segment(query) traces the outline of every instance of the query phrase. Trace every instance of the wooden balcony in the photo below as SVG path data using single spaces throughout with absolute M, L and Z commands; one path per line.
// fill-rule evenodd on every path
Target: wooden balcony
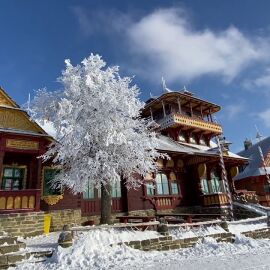
M 219 193 L 215 194 L 208 194 L 202 195 L 203 201 L 203 205 L 206 206 L 214 206 L 225 205 L 229 204 L 229 199 L 227 194 L 225 193 Z
M 40 209 L 40 195 L 41 191 L 36 189 L 26 189 L 24 190 L 10 191 L 0 190 L 0 214 L 9 213 L 24 212 L 39 211 Z
M 165 118 L 158 120 L 157 121 L 157 122 L 162 130 L 167 128 L 170 127 L 184 126 L 189 127 L 200 130 L 204 130 L 210 133 L 221 134 L 222 132 L 222 126 L 216 123 L 205 121 L 199 118 L 186 116 L 179 113 L 170 113 L 172 114 L 166 116 Z

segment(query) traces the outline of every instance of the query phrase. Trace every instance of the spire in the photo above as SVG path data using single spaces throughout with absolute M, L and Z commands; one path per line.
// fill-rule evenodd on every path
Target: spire
M 162 79 L 162 87 L 163 93 L 168 93 L 172 91 L 168 89 L 166 85 L 166 82 L 163 76 L 162 75 L 161 81 Z
M 255 124 L 255 128 L 257 132 L 256 135 L 256 139 L 259 141 L 261 141 L 262 137 L 263 137 L 259 131 L 256 125 Z

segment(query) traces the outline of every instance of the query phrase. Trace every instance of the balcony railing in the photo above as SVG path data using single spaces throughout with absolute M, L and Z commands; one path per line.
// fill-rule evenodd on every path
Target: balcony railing
M 26 189 L 24 190 L 10 191 L 0 190 L 0 214 L 14 212 L 22 212 L 39 211 L 40 209 L 40 195 L 41 191 L 37 189 Z
M 161 196 L 163 195 L 158 195 L 156 196 L 145 196 L 144 199 L 147 200 L 148 200 L 154 205 L 155 209 L 156 210 L 160 210 L 173 209 L 179 204 L 181 200 L 181 196 L 179 195 L 167 195 Z
M 88 215 L 99 214 L 101 210 L 101 200 L 99 199 L 83 199 L 82 202 L 82 214 L 84 215 Z M 122 198 L 112 198 L 112 212 L 121 212 L 123 211 L 123 207 Z
M 157 121 L 157 122 L 160 126 L 161 129 L 165 129 L 169 127 L 178 126 L 186 126 L 204 130 L 213 132 L 219 134 L 223 133 L 222 132 L 222 126 L 216 123 L 205 121 L 201 119 L 180 114 L 181 113 L 171 113 L 162 119 L 158 120 Z
M 202 195 L 203 199 L 203 205 L 206 206 L 212 206 L 225 205 L 229 204 L 229 199 L 227 194 L 225 193 L 219 193 L 215 194 L 208 194 Z

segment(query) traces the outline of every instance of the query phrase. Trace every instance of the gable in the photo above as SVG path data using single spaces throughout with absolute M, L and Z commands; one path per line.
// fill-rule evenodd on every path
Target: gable
M 8 96 L 6 92 L 0 87 L 0 107 L 1 105 L 3 106 L 7 106 L 15 108 L 19 108 L 19 107 L 16 103 L 16 102 L 12 100 L 12 98 Z
M 30 131 L 36 133 L 42 134 L 46 134 L 46 132 L 37 124 L 33 121 L 31 121 L 29 116 L 28 116 L 26 112 L 19 110 L 8 108 L 0 107 L 0 128 L 7 129 L 13 129 L 25 131 Z
M 12 98 L 0 87 L 0 128 L 5 129 L 12 129 L 42 134 L 47 134 L 38 124 L 31 120 L 28 114 L 24 111 L 20 109 L 20 108 Z

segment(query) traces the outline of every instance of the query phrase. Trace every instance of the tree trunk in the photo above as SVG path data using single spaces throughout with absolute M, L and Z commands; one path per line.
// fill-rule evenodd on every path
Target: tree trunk
M 111 196 L 112 189 L 111 185 L 107 184 L 105 187 L 102 183 L 101 188 L 101 213 L 100 224 L 111 224 L 111 212 L 112 198 L 112 194 Z

